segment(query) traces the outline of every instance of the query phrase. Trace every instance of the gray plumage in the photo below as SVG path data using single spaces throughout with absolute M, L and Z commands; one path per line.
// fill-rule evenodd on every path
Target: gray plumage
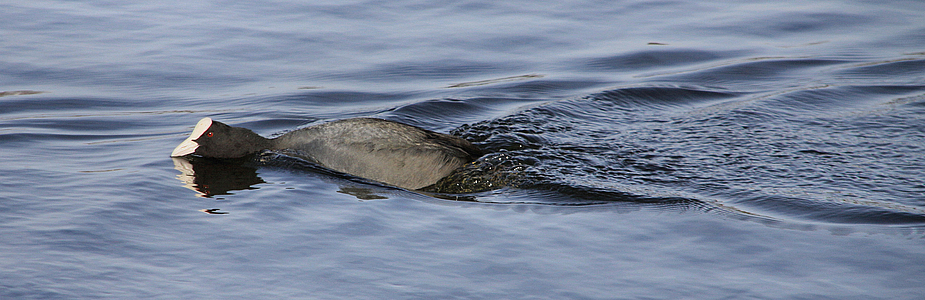
M 481 151 L 466 140 L 450 135 L 438 133 L 405 124 L 380 119 L 364 118 L 347 119 L 308 127 L 290 132 L 273 139 L 266 139 L 247 129 L 234 127 L 205 118 L 196 127 L 208 127 L 192 133 L 199 137 L 192 136 L 174 150 L 173 156 L 196 155 L 207 157 L 228 158 L 240 157 L 266 149 L 279 151 L 311 161 L 330 169 L 408 189 L 420 189 L 433 184 L 463 165 L 481 156 Z M 184 145 L 188 141 L 197 145 Z

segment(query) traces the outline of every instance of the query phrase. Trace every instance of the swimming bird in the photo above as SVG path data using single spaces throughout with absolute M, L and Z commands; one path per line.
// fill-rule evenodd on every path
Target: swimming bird
M 336 171 L 353 175 L 408 189 L 419 189 L 432 185 L 458 168 L 482 155 L 479 148 L 462 138 L 392 121 L 372 118 L 357 118 L 335 121 L 296 130 L 271 139 L 265 138 L 246 128 L 233 127 L 206 117 L 197 122 L 190 136 L 174 149 L 171 156 L 178 157 L 190 155 L 214 158 L 239 158 L 265 150 L 279 151 L 287 155 L 298 157 Z

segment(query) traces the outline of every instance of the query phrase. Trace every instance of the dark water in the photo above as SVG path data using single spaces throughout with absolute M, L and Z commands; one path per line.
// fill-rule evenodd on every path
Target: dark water
M 0 4 L 0 211 L 0 299 L 143 298 L 474 299 L 671 299 L 921 299 L 925 294 L 925 51 L 925 5 L 917 1 L 859 2 L 592 2 L 275 2 L 160 2 L 50 1 Z M 204 116 L 273 136 L 306 125 L 348 117 L 378 117 L 463 136 L 489 153 L 427 193 L 401 190 L 324 170 L 297 160 L 265 153 L 257 163 L 175 162 L 168 154 Z

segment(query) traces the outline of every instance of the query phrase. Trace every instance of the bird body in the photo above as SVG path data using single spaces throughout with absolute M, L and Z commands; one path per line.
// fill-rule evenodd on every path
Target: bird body
M 219 158 L 238 158 L 264 150 L 280 151 L 285 154 L 302 158 L 333 170 L 409 189 L 420 189 L 433 184 L 463 165 L 481 156 L 481 151 L 475 146 L 461 138 L 387 120 L 368 118 L 358 118 L 341 120 L 308 127 L 293 131 L 272 139 L 263 138 L 249 129 L 229 126 L 205 117 L 199 122 L 189 138 L 179 145 L 171 155 L 175 157 L 190 155 Z

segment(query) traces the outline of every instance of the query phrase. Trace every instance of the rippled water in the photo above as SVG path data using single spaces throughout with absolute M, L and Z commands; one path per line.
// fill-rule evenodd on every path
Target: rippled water
M 0 171 L 0 298 L 353 298 L 539 298 L 562 299 L 703 298 L 918 299 L 925 295 L 925 70 L 925 5 L 916 1 L 860 2 L 590 2 L 312 2 L 89 2 L 43 1 L 0 4 Z M 351 117 L 379 117 L 465 137 L 489 153 L 428 191 L 405 191 L 331 171 L 271 152 L 244 163 L 170 159 L 169 152 L 205 116 L 271 136 L 320 122 Z

